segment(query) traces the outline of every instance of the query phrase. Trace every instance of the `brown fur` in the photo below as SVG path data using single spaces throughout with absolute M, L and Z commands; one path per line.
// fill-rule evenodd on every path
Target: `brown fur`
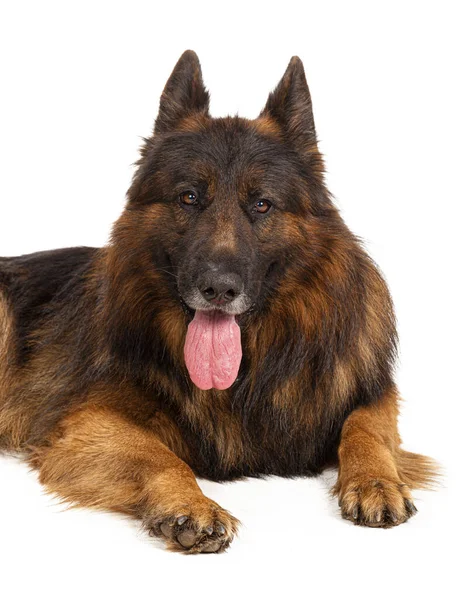
M 415 512 L 409 488 L 428 485 L 435 477 L 435 465 L 430 459 L 401 450 L 397 427 L 398 395 L 392 372 L 396 346 L 394 315 L 388 288 L 378 270 L 342 220 L 324 185 L 322 156 L 318 152 L 309 92 L 300 60 L 295 57 L 256 121 L 237 118 L 211 119 L 196 55 L 187 51 L 179 61 L 163 93 L 154 135 L 145 142 L 125 210 L 115 225 L 110 243 L 103 249 L 77 248 L 0 260 L 0 447 L 23 453 L 48 491 L 73 504 L 122 512 L 142 520 L 147 530 L 164 538 L 171 549 L 190 553 L 226 550 L 237 530 L 238 520 L 202 494 L 194 475 L 219 480 L 274 474 L 284 476 L 315 475 L 328 466 L 339 466 L 336 489 L 344 517 L 364 526 L 389 527 L 403 522 Z M 192 312 L 185 295 L 208 257 L 242 273 L 251 306 L 237 315 L 242 337 L 243 357 L 237 379 L 228 390 L 201 390 L 190 382 L 182 352 Z M 200 209 L 184 207 L 177 202 L 191 172 L 196 190 L 203 180 Z M 265 217 L 251 208 L 258 198 L 272 198 L 275 208 Z
M 400 450 L 400 439 L 397 428 L 398 406 L 397 390 L 386 391 L 383 399 L 378 405 L 355 410 L 347 419 L 343 427 L 339 450 L 339 476 L 334 491 L 338 496 L 343 516 L 357 523 L 375 527 L 389 527 L 405 521 L 416 512 L 409 487 L 429 487 L 433 480 L 436 471 L 433 461 L 425 457 Z
M 237 530 L 238 521 L 227 512 L 203 495 L 190 468 L 153 434 L 133 425 L 114 412 L 105 408 L 92 406 L 93 402 L 98 404 L 98 398 L 94 398 L 87 406 L 64 419 L 49 446 L 35 449 L 30 463 L 40 471 L 40 481 L 52 493 L 73 504 L 126 513 L 142 519 L 146 528 L 165 538 L 170 549 L 181 550 L 185 548 L 191 553 L 224 550 L 229 544 Z M 186 518 L 184 528 L 177 523 L 181 516 Z M 116 392 L 111 390 L 104 393 L 114 397 Z M 160 529 L 164 523 L 169 527 Z

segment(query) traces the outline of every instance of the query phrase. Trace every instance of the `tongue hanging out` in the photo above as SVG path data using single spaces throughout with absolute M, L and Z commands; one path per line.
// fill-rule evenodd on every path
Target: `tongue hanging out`
M 217 311 L 201 311 L 197 310 L 194 318 L 188 327 L 184 349 L 185 362 L 191 379 L 196 386 L 204 390 L 215 388 L 221 390 L 229 388 L 234 382 L 237 376 L 242 356 L 240 328 L 235 320 L 235 316 Z

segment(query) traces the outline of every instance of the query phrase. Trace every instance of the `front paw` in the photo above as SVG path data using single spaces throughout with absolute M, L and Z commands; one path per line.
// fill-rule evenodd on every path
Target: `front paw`
M 341 486 L 338 493 L 341 510 L 343 518 L 350 520 L 356 524 L 372 527 L 389 528 L 405 522 L 418 511 L 412 501 L 410 490 L 406 484 L 384 478 L 354 477 Z
M 173 509 L 146 519 L 144 524 L 150 534 L 164 539 L 168 549 L 189 554 L 204 553 L 220 553 L 227 549 L 237 532 L 239 521 L 228 512 L 212 501 L 204 497 L 197 502 L 187 503 Z

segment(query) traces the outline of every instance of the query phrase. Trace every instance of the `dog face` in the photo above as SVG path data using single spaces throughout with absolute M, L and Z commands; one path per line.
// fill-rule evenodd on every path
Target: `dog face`
M 321 160 L 317 150 L 310 97 L 302 65 L 299 59 L 293 57 L 285 74 L 258 119 L 251 121 L 239 118 L 212 119 L 208 112 L 208 95 L 203 85 L 199 63 L 195 54 L 189 50 L 179 60 L 164 90 L 153 137 L 145 142 L 139 169 L 129 192 L 128 210 L 140 211 L 151 227 L 152 259 L 154 266 L 176 278 L 175 293 L 190 312 L 216 310 L 238 316 L 251 311 L 261 310 L 272 291 L 289 268 L 288 256 L 300 257 L 299 248 L 304 246 L 306 220 L 321 212 L 326 202 L 315 193 L 321 183 Z
M 364 373 L 378 373 L 377 382 L 387 376 L 367 349 L 378 338 L 378 348 L 392 348 L 393 331 L 389 298 L 380 279 L 333 206 L 323 179 L 323 163 L 317 147 L 310 95 L 301 61 L 294 57 L 257 119 L 210 118 L 208 92 L 204 89 L 198 58 L 189 50 L 179 60 L 164 89 L 153 135 L 146 140 L 124 211 L 114 228 L 107 250 L 104 318 L 111 352 L 137 377 L 140 372 L 150 375 L 152 365 L 187 392 L 190 382 L 202 390 L 232 388 L 234 399 L 244 410 L 275 390 L 280 380 L 292 385 L 306 362 L 311 371 L 297 379 L 297 386 L 311 385 L 310 392 L 332 367 L 336 356 L 351 346 L 353 355 L 347 362 L 355 365 L 354 354 L 359 347 Z M 371 307 L 372 323 L 366 317 L 365 301 L 382 296 L 384 301 Z M 352 385 L 353 375 L 346 372 L 338 379 L 343 390 Z M 346 309 L 351 306 L 352 318 L 347 318 Z

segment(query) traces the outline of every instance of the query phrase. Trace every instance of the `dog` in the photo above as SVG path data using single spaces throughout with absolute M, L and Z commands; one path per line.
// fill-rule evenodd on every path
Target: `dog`
M 19 453 L 36 469 L 45 488 L 70 504 L 116 511 L 137 518 L 148 532 L 163 539 L 169 549 L 191 554 L 223 552 L 237 534 L 238 520 L 201 492 L 195 476 L 217 481 L 272 475 L 289 477 L 317 475 L 330 466 L 339 468 L 335 490 L 343 517 L 359 525 L 384 528 L 403 523 L 416 512 L 410 488 L 427 487 L 437 474 L 432 459 L 403 450 L 397 427 L 399 396 L 393 377 L 397 340 L 392 302 L 383 276 L 341 218 L 324 183 L 324 165 L 317 143 L 311 100 L 302 62 L 294 56 L 258 118 L 250 120 L 238 117 L 212 118 L 197 55 L 188 49 L 179 59 L 164 89 L 152 136 L 145 139 L 123 213 L 114 226 L 109 244 L 102 248 L 77 247 L 0 259 L 0 448 Z

